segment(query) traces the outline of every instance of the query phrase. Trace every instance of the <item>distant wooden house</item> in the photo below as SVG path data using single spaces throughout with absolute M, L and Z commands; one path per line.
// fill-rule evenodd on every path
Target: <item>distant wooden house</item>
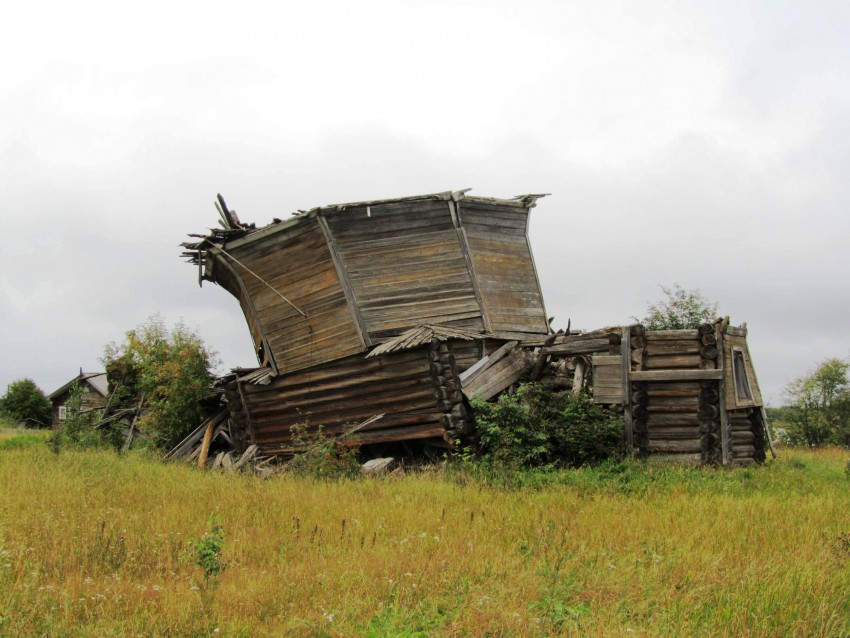
M 75 384 L 82 388 L 81 407 L 85 409 L 93 409 L 105 407 L 108 391 L 106 372 L 85 372 L 81 370 L 77 376 L 47 396 L 52 403 L 53 409 L 52 427 L 57 427 L 66 417 L 66 403 L 70 397 L 71 391 Z

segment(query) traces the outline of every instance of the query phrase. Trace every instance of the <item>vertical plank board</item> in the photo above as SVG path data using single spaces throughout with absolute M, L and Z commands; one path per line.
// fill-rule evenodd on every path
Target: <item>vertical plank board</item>
M 319 223 L 324 235 L 336 269 L 341 284 L 344 292 L 347 303 L 350 309 L 357 328 L 358 335 L 364 348 L 369 347 L 373 345 L 366 329 L 365 324 L 347 272 L 343 263 L 331 231 L 325 218 L 320 214 L 317 216 Z
M 485 308 L 483 299 L 471 256 L 465 229 L 458 227 L 457 232 L 463 254 L 467 264 L 467 267 L 470 277 L 474 294 L 478 303 L 486 332 L 492 332 L 491 322 Z M 450 206 L 454 206 L 454 202 L 449 202 Z

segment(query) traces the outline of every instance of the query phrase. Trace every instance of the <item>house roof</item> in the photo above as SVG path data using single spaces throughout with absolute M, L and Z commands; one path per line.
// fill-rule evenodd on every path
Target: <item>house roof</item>
M 47 398 L 52 400 L 62 395 L 66 392 L 77 382 L 84 381 L 94 390 L 104 397 L 108 396 L 108 384 L 105 372 L 85 372 L 81 371 L 78 375 L 58 389 L 48 395 Z
M 537 199 L 547 196 L 548 193 L 518 195 L 510 199 L 472 196 L 467 194 L 470 188 L 460 190 L 393 198 L 325 205 L 295 212 L 287 219 L 276 218 L 269 224 L 259 227 L 254 224 L 242 223 L 233 211 L 229 210 L 219 194 L 216 205 L 223 219 L 219 222 L 223 228 L 212 228 L 209 235 L 190 234 L 190 237 L 200 238 L 200 241 L 185 242 L 180 245 L 188 250 L 182 254 L 192 263 L 197 263 L 200 259 L 198 252 L 212 245 L 228 243 L 230 247 L 235 247 L 300 223 L 321 213 L 341 212 L 348 209 L 386 204 L 427 200 L 462 201 L 504 205 L 520 208 L 531 208 L 536 206 Z

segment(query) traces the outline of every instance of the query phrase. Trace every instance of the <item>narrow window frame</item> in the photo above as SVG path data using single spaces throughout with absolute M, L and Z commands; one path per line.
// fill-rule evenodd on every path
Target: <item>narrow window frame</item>
M 755 405 L 755 399 L 746 365 L 747 355 L 743 347 L 732 347 L 731 350 L 733 381 L 737 405 Z

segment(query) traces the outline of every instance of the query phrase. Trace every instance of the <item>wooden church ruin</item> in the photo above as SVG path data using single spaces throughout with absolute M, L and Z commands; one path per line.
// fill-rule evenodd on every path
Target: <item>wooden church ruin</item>
M 265 456 L 290 455 L 296 450 L 296 432 L 340 434 L 356 427 L 356 440 L 365 445 L 393 444 L 445 448 L 474 433 L 475 421 L 471 400 L 493 398 L 525 378 L 590 392 L 596 402 L 615 406 L 625 417 L 624 443 L 633 453 L 699 462 L 730 464 L 763 460 L 767 446 L 763 404 L 746 342 L 746 328 L 731 327 L 726 319 L 692 330 L 651 332 L 636 324 L 579 334 L 551 330 L 528 237 L 529 214 L 542 194 L 503 199 L 479 197 L 459 191 L 319 207 L 260 228 L 242 222 L 219 195 L 220 227 L 183 244 L 200 280 L 218 283 L 240 302 L 259 362 L 257 368 L 236 370 L 220 380 L 225 406 L 194 433 L 194 439 L 220 433 L 241 452 L 250 448 Z

